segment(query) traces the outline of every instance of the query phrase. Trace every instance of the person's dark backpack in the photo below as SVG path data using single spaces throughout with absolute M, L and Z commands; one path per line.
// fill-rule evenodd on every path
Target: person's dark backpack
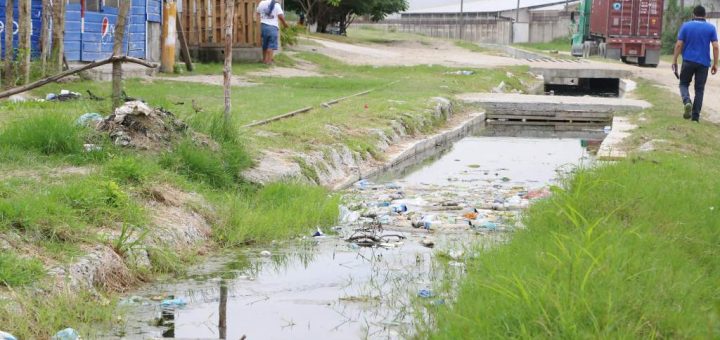
M 272 15 L 274 8 L 276 4 L 276 0 L 271 0 L 269 6 L 268 4 L 268 9 L 266 13 L 267 16 L 271 18 L 273 18 L 273 15 Z

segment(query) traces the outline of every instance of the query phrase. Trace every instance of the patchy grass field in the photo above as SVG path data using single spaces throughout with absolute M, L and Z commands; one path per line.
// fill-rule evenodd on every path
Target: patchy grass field
M 678 101 L 664 90 L 643 82 L 639 88 L 639 96 L 654 103 L 654 108 L 632 117 L 641 125 L 628 145 L 637 146 L 650 140 L 664 139 L 657 152 L 633 155 L 627 160 L 580 171 L 561 188 L 555 188 L 553 196 L 533 206 L 524 216 L 525 229 L 514 234 L 509 243 L 481 254 L 469 265 L 468 274 L 461 285 L 456 302 L 449 307 L 437 309 L 428 337 L 436 339 L 472 338 L 718 338 L 720 334 L 720 290 L 716 283 L 720 278 L 720 197 L 714 188 L 720 187 L 720 169 L 715 165 L 720 158 L 718 126 L 706 122 L 695 124 L 681 119 Z
M 562 38 L 558 38 L 550 42 L 544 43 L 520 43 L 514 45 L 523 48 L 544 52 L 551 51 L 570 52 L 571 48 L 571 43 L 569 37 L 564 37 Z

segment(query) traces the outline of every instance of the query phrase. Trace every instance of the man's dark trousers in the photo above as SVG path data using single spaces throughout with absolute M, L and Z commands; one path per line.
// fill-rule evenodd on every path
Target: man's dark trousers
M 694 87 L 695 93 L 695 97 L 693 101 L 692 116 L 692 120 L 699 120 L 699 117 L 702 107 L 704 92 L 704 88 L 707 80 L 709 67 L 701 64 L 690 61 L 683 61 L 680 76 L 680 84 L 679 86 L 681 95 L 684 103 L 690 102 L 689 86 L 694 77 L 695 82 Z

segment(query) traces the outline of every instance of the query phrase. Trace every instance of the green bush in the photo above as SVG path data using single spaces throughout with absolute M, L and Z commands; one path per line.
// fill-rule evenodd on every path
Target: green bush
M 47 155 L 54 154 L 73 154 L 82 152 L 85 132 L 85 128 L 76 125 L 74 121 L 67 116 L 48 112 L 33 116 L 23 119 L 14 121 L 5 126 L 0 133 L 0 145 L 6 147 L 12 147 L 40 152 Z
M 325 188 L 295 183 L 275 183 L 262 188 L 253 195 L 247 196 L 232 196 L 227 198 L 219 223 L 214 229 L 214 238 L 220 243 L 227 246 L 237 246 L 249 243 L 266 241 L 285 238 L 311 231 L 317 226 L 333 226 L 337 219 L 339 198 L 335 195 L 329 195 Z
M 299 34 L 303 32 L 304 28 L 300 26 L 296 25 L 291 25 L 286 28 L 282 28 L 280 36 L 281 43 L 282 47 L 286 47 L 296 45 L 298 41 Z
M 0 255 L 0 285 L 10 286 L 12 287 L 26 285 L 34 282 L 44 275 L 44 269 L 41 262 L 35 259 L 27 259 L 21 258 L 5 249 Z

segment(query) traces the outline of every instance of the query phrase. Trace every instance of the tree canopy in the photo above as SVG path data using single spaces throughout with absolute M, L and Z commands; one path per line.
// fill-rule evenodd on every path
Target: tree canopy
M 341 33 L 359 16 L 366 16 L 373 21 L 379 21 L 384 19 L 390 14 L 402 11 L 408 8 L 407 0 L 290 0 L 286 2 L 287 10 L 293 10 L 305 13 L 309 24 L 317 24 L 317 32 L 326 32 L 328 25 L 338 23 Z

